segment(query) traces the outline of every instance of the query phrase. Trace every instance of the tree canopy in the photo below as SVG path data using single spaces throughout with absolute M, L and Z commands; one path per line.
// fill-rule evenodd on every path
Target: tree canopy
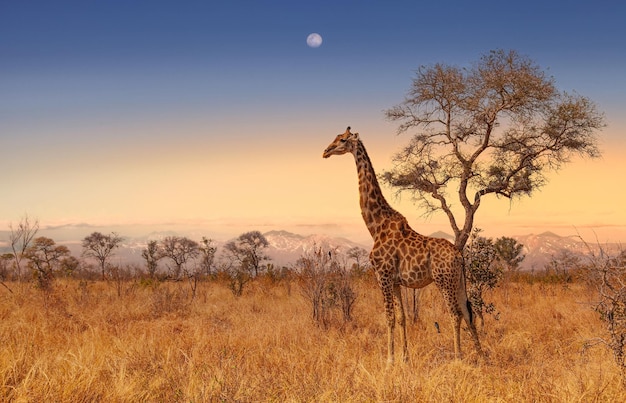
M 63 266 L 63 260 L 70 257 L 70 251 L 65 245 L 57 245 L 53 239 L 45 237 L 39 237 L 34 239 L 33 243 L 25 251 L 24 256 L 29 260 L 29 264 L 33 271 L 39 287 L 43 289 L 49 289 L 52 283 L 55 271 L 57 271 Z
M 386 111 L 388 120 L 400 122 L 398 133 L 416 130 L 408 145 L 395 155 L 393 168 L 382 174 L 381 179 L 399 192 L 409 191 L 424 209 L 427 215 L 441 210 L 447 215 L 455 236 L 457 249 L 462 250 L 472 231 L 475 214 L 484 196 L 493 195 L 511 199 L 531 195 L 546 183 L 546 173 L 559 169 L 574 156 L 599 157 L 597 131 L 604 126 L 604 117 L 591 100 L 581 95 L 562 92 L 556 88 L 554 79 L 548 76 L 534 61 L 514 51 L 495 50 L 484 55 L 470 67 L 464 68 L 439 63 L 432 66 L 420 66 L 405 101 Z M 462 208 L 460 213 L 456 210 L 454 197 Z
M 198 256 L 200 252 L 198 243 L 186 237 L 174 236 L 167 236 L 161 241 L 160 253 L 161 257 L 166 257 L 172 260 L 174 267 L 171 274 L 177 279 L 184 271 L 187 275 L 185 266 L 189 260 L 193 260 Z
M 264 235 L 258 231 L 251 231 L 242 234 L 234 240 L 230 241 L 223 246 L 229 257 L 256 277 L 263 269 L 262 264 L 270 260 L 269 256 L 264 251 L 269 247 L 269 243 Z
M 125 239 L 114 232 L 108 235 L 105 235 L 99 232 L 94 232 L 87 236 L 82 240 L 83 256 L 96 259 L 100 264 L 101 273 L 104 280 L 106 277 L 106 264 L 108 260 L 113 254 L 115 249 L 119 247 L 123 241 Z

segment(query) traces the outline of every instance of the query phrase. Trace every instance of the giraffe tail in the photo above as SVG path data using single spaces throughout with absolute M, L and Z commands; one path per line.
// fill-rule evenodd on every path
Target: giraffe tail
M 474 325 L 474 315 L 471 302 L 468 294 L 467 293 L 467 281 L 465 273 L 465 259 L 462 258 L 462 276 L 463 286 L 465 293 L 466 303 L 466 307 L 468 311 L 469 315 L 469 319 L 470 325 Z
M 470 324 L 474 325 L 474 317 L 473 312 L 472 305 L 469 299 L 467 299 L 466 302 L 467 309 L 469 313 L 469 316 Z

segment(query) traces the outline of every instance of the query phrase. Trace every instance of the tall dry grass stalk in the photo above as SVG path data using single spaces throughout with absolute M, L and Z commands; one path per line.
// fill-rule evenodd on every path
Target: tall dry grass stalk
M 52 294 L 44 297 L 37 289 L 14 286 L 14 294 L 0 290 L 0 401 L 119 402 L 156 401 L 170 402 L 237 401 L 429 401 L 510 402 L 626 401 L 626 391 L 622 389 L 619 372 L 609 351 L 597 348 L 581 355 L 584 343 L 605 331 L 596 313 L 586 304 L 593 299 L 592 291 L 581 285 L 508 284 L 488 295 L 500 309 L 499 321 L 488 315 L 482 342 L 490 358 L 483 362 L 474 355 L 467 332 L 462 337 L 465 359 L 453 360 L 452 330 L 439 293 L 429 286 L 420 297 L 420 319 L 408 329 L 410 362 L 386 369 L 386 326 L 382 309 L 382 298 L 374 282 L 362 281 L 356 285 L 358 296 L 352 321 L 323 329 L 313 323 L 306 299 L 286 285 L 252 284 L 242 296 L 236 299 L 224 283 L 201 283 L 192 303 L 185 284 L 162 284 L 154 287 L 127 283 L 121 295 L 108 283 L 57 282 Z M 434 323 L 440 323 L 441 333 L 436 330 Z

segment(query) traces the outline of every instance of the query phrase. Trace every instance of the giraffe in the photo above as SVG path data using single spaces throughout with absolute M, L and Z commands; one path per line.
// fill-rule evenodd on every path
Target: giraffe
M 469 327 L 476 351 L 482 356 L 482 352 L 466 292 L 462 256 L 453 244 L 445 239 L 428 237 L 419 234 L 410 227 L 406 218 L 390 206 L 382 193 L 372 164 L 358 133 L 351 133 L 349 126 L 344 133 L 337 135 L 335 139 L 323 152 L 323 158 L 350 153 L 354 156 L 357 168 L 362 217 L 374 241 L 370 256 L 370 260 L 375 272 L 378 283 L 383 295 L 388 332 L 388 351 L 387 360 L 388 366 L 394 362 L 394 331 L 396 320 L 400 328 L 403 362 L 409 361 L 406 334 L 406 320 L 401 295 L 401 286 L 413 288 L 422 288 L 433 282 L 441 292 L 453 321 L 455 358 L 460 358 L 460 325 L 463 318 Z

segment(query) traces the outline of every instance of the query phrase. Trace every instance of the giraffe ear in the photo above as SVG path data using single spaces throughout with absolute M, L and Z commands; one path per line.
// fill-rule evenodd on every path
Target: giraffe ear
M 353 133 L 352 136 L 355 140 L 358 140 L 359 138 L 359 133 L 357 132 L 358 133 Z

